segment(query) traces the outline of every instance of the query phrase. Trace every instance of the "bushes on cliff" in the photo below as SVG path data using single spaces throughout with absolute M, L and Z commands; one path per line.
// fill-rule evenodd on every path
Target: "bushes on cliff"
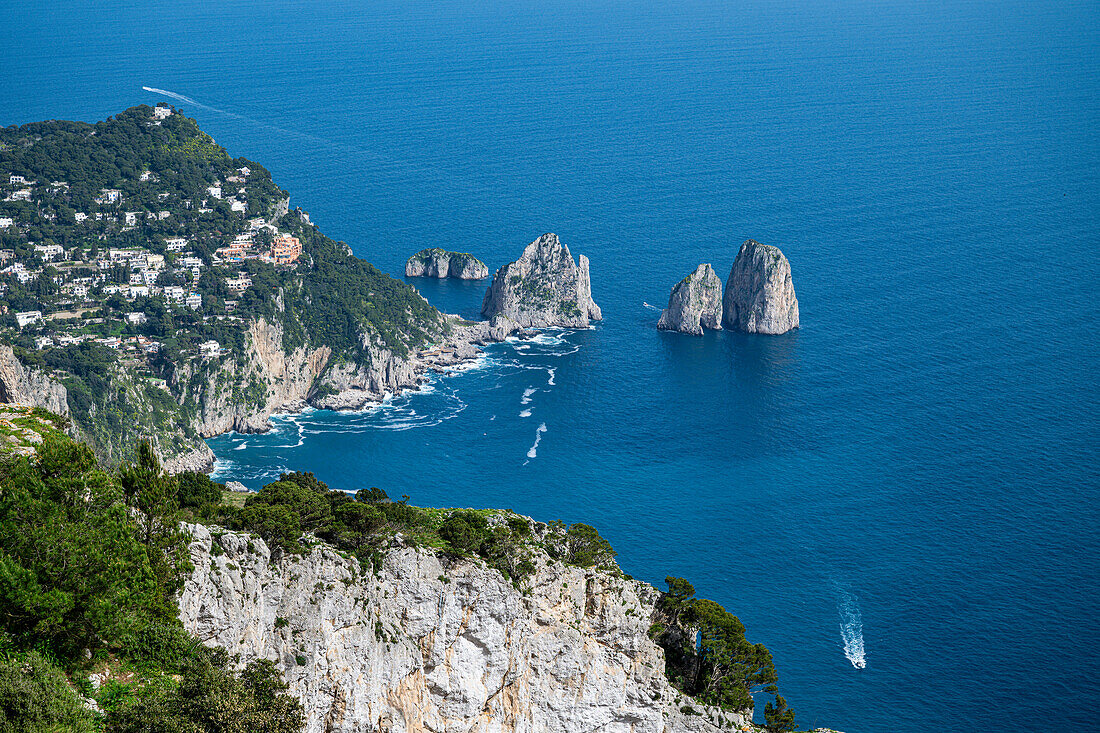
M 563 522 L 557 521 L 549 523 L 550 530 L 545 544 L 548 553 L 553 557 L 558 558 L 567 563 L 583 567 L 605 567 L 611 564 L 616 554 L 609 542 L 601 536 L 595 528 L 587 524 L 577 523 L 566 528 Z
M 99 467 L 89 447 L 57 435 L 48 435 L 33 458 L 8 455 L 0 459 L 0 731 L 106 730 L 111 731 L 209 731 L 231 730 L 202 709 L 207 704 L 221 711 L 241 711 L 241 719 L 257 723 L 250 730 L 292 731 L 301 728 L 296 700 L 285 696 L 268 669 L 233 675 L 229 666 L 187 634 L 179 622 L 173 596 L 189 568 L 186 538 L 179 528 L 179 481 L 162 473 L 148 444 L 137 446 L 134 462 L 112 473 Z M 94 665 L 108 665 L 123 674 L 94 693 L 105 713 L 105 720 L 96 720 L 80 711 L 67 677 L 77 680 Z M 123 714 L 137 704 L 148 705 L 126 720 Z M 195 692 L 190 685 L 201 683 L 207 686 Z
M 678 689 L 704 703 L 735 712 L 753 707 L 752 693 L 763 690 L 776 696 L 775 706 L 768 704 L 765 712 L 770 731 L 793 730 L 794 714 L 778 694 L 776 670 L 770 653 L 763 644 L 753 644 L 747 641 L 743 624 L 716 602 L 695 597 L 695 589 L 687 580 L 670 576 L 665 579 L 668 589 L 658 602 L 659 620 L 651 629 L 652 634 L 665 651 L 667 676 Z
M 72 733 L 90 733 L 100 728 L 94 714 L 85 708 L 59 669 L 36 651 L 23 654 L 12 654 L 0 659 L 0 733 L 52 733 L 63 730 Z
M 272 661 L 254 660 L 237 676 L 231 672 L 232 660 L 224 650 L 199 647 L 183 667 L 180 684 L 152 689 L 146 694 L 123 701 L 111 715 L 109 733 L 224 733 L 232 731 L 262 731 L 266 733 L 298 733 L 304 723 L 301 705 L 297 699 L 285 693 L 287 689 Z

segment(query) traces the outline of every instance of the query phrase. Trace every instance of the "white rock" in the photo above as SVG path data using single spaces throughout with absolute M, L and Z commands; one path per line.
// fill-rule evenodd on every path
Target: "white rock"
M 726 328 L 753 333 L 780 334 L 799 327 L 798 303 L 793 286 L 790 264 L 779 248 L 748 239 L 742 246 L 736 258 L 727 281 L 724 299 L 723 324 Z

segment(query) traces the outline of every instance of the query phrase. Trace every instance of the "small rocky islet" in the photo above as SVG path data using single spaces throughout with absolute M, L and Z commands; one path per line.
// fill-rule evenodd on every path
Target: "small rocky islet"
M 742 244 L 726 282 L 724 297 L 721 285 L 710 264 L 702 264 L 673 288 L 668 306 L 661 314 L 657 329 L 701 335 L 704 329 L 717 330 L 721 328 L 759 334 L 782 334 L 799 327 L 799 312 L 789 262 L 779 248 L 749 239 Z
M 489 273 L 486 264 L 472 254 L 449 251 L 441 248 L 424 248 L 406 260 L 405 275 L 409 277 L 431 277 L 440 279 L 451 278 L 467 280 L 478 280 L 487 277 Z

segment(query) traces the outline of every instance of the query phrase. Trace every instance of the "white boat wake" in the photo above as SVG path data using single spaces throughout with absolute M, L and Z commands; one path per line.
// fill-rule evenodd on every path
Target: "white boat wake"
M 537 449 L 541 440 L 542 434 L 546 432 L 547 428 L 546 423 L 541 423 L 537 429 L 534 443 L 527 453 L 528 459 L 533 459 L 537 457 Z
M 840 621 L 839 627 L 845 656 L 855 668 L 863 670 L 866 666 L 866 662 L 861 614 L 858 599 L 854 594 L 840 586 L 839 591 L 838 610 Z

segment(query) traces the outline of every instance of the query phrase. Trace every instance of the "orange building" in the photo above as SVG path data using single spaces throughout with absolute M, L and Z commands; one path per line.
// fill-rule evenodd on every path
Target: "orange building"
M 279 237 L 275 240 L 271 250 L 271 257 L 275 264 L 290 264 L 295 262 L 302 253 L 302 247 L 298 238 L 288 235 L 284 235 Z

